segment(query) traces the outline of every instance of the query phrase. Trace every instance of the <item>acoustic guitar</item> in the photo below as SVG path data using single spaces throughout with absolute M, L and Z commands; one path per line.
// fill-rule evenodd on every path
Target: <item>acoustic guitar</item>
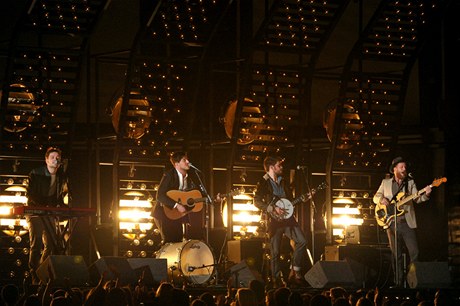
M 168 197 L 185 207 L 187 209 L 183 214 L 176 209 L 168 207 L 164 205 L 163 206 L 166 217 L 172 220 L 176 220 L 181 218 L 190 213 L 194 212 L 198 212 L 202 210 L 203 206 L 207 199 L 207 198 L 202 196 L 201 192 L 198 190 L 183 191 L 177 190 L 171 190 L 166 193 Z M 226 194 L 222 194 L 220 197 L 222 198 L 232 196 L 240 193 L 240 189 L 236 189 Z

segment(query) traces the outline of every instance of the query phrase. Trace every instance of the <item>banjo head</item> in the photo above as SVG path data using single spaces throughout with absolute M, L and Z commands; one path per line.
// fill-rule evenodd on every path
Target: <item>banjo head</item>
M 284 220 L 290 218 L 293 214 L 294 210 L 294 206 L 292 204 L 288 199 L 284 198 L 280 199 L 275 203 L 275 206 L 280 208 L 284 210 L 285 212 L 286 213 L 282 216 L 277 215 L 277 219 L 282 220 Z

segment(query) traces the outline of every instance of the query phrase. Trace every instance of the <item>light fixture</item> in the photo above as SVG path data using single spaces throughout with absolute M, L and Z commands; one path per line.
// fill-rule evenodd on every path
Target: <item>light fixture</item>
M 260 213 L 258 208 L 253 205 L 253 197 L 248 194 L 238 194 L 233 196 L 232 207 L 231 212 L 228 208 L 227 203 L 224 204 L 222 215 L 223 215 L 223 222 L 225 227 L 227 227 L 228 215 L 229 212 L 233 213 L 232 217 L 233 233 L 238 235 L 238 233 L 240 237 L 249 237 L 249 235 L 255 235 L 259 227 L 261 219 Z M 241 191 L 241 188 L 238 190 Z
M 260 115 L 261 111 L 259 107 L 252 100 L 248 98 L 244 98 L 238 136 L 239 137 L 237 143 L 241 145 L 251 144 L 257 137 L 261 131 L 263 120 Z M 236 111 L 238 100 L 233 100 L 228 103 L 224 118 L 220 118 L 220 121 L 223 122 L 226 134 L 229 139 L 232 139 L 233 130 L 234 122 L 237 117 Z
M 36 104 L 35 97 L 33 93 L 29 92 L 28 88 L 22 84 L 11 84 L 8 97 L 8 103 L 7 110 L 8 108 L 7 121 L 3 129 L 9 132 L 16 133 L 24 131 L 28 126 L 34 119 L 37 114 L 37 111 L 42 107 L 37 105 Z M 0 100 L 2 96 L 2 90 L 0 90 Z
M 127 110 L 125 126 L 125 137 L 133 139 L 140 139 L 147 131 L 150 126 L 152 119 L 152 109 L 148 100 L 140 97 L 141 96 L 140 92 L 133 91 L 130 94 L 129 104 Z M 123 96 L 120 96 L 117 100 L 112 110 L 112 123 L 114 128 L 117 133 L 120 131 L 120 120 L 123 100 Z
M 27 192 L 27 189 L 26 188 L 22 186 L 15 185 L 13 186 L 8 187 L 4 190 L 6 191 L 11 192 Z
M 15 195 L 0 195 L 0 203 L 18 203 L 23 204 L 27 203 L 27 197 L 22 195 L 21 196 L 21 192 L 16 192 Z
M 144 196 L 144 193 L 143 193 L 139 191 L 129 191 L 123 194 L 126 196 L 133 197 L 140 197 Z
M 136 239 L 138 244 L 141 238 L 145 237 L 146 231 L 152 230 L 153 224 L 151 215 L 152 201 L 154 199 L 149 196 L 147 200 L 145 200 L 147 195 L 145 193 L 138 190 L 131 190 L 133 186 L 131 181 L 126 188 L 130 191 L 125 192 L 119 202 L 119 206 L 120 208 L 118 212 L 119 228 L 121 230 L 124 237 L 131 240 Z

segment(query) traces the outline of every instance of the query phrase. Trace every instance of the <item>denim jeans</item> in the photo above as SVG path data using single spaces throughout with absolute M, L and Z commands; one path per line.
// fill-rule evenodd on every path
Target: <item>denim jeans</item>
M 48 218 L 46 217 L 26 217 L 29 227 L 30 252 L 29 255 L 29 267 L 33 282 L 35 283 L 39 281 L 38 280 L 36 272 L 40 264 L 51 254 L 52 250 L 50 243 L 51 239 L 45 229 L 42 218 Z
M 281 244 L 283 236 L 283 234 L 291 240 L 294 241 L 295 245 L 291 263 L 292 267 L 291 268 L 296 271 L 300 271 L 304 263 L 304 259 L 305 255 L 307 242 L 305 237 L 300 227 L 298 226 L 290 226 L 286 227 L 282 227 L 277 229 L 274 234 L 271 238 L 271 267 L 273 280 L 280 275 L 281 270 L 279 261 Z

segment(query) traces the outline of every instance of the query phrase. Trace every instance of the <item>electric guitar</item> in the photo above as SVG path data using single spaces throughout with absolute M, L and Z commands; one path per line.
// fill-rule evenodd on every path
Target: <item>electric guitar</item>
M 428 186 L 420 190 L 416 193 L 405 197 L 405 193 L 401 192 L 396 196 L 396 200 L 394 200 L 388 205 L 381 204 L 377 204 L 375 208 L 375 213 L 377 224 L 385 228 L 386 228 L 390 225 L 393 220 L 395 216 L 395 208 L 396 210 L 396 216 L 402 216 L 406 211 L 401 207 L 411 201 L 416 199 L 421 196 L 426 192 L 427 187 L 437 187 L 448 180 L 444 177 L 441 178 L 436 179 Z
M 271 212 L 270 211 L 270 216 L 274 219 L 278 221 L 282 221 L 290 218 L 294 214 L 294 206 L 302 202 L 305 202 L 312 198 L 316 191 L 323 189 L 327 187 L 327 183 L 323 182 L 315 189 L 311 189 L 311 193 L 305 193 L 291 201 L 286 198 L 281 198 L 277 197 L 269 204 L 274 206 Z M 282 208 L 283 213 L 279 215 L 275 212 L 276 207 Z
M 193 212 L 198 212 L 202 210 L 204 202 L 206 202 L 207 198 L 202 196 L 201 192 L 198 190 L 183 191 L 177 190 L 171 190 L 166 193 L 168 197 L 185 207 L 187 209 L 183 214 L 176 209 L 168 207 L 164 205 L 163 206 L 166 217 L 172 220 L 176 220 L 181 218 L 186 215 Z M 232 196 L 240 193 L 240 189 L 236 189 L 226 194 L 220 195 L 221 198 L 226 197 Z

